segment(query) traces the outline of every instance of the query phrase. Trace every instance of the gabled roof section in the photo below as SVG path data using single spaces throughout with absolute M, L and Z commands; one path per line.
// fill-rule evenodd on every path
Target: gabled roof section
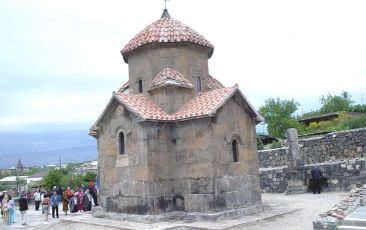
M 207 81 L 207 86 L 209 91 L 219 89 L 224 88 L 224 85 L 212 76 L 210 74 Z
M 191 82 L 185 78 L 182 74 L 175 70 L 168 67 L 164 69 L 153 79 L 152 84 L 149 90 L 150 90 L 168 85 L 172 85 L 187 88 L 193 88 L 193 86 Z
M 219 89 L 203 93 L 184 104 L 176 113 L 170 115 L 165 112 L 157 105 L 142 95 L 133 95 L 122 93 L 114 93 L 106 108 L 90 130 L 90 135 L 94 136 L 98 136 L 98 126 L 108 109 L 113 103 L 115 101 L 122 105 L 142 121 L 160 121 L 164 122 L 171 121 L 180 121 L 204 117 L 215 116 L 218 110 L 228 102 L 235 94 L 239 94 L 242 101 L 243 109 L 248 112 L 250 116 L 258 122 L 264 121 L 263 119 L 240 91 L 237 85 Z
M 167 11 L 163 13 L 162 17 L 145 28 L 132 38 L 127 44 L 121 51 L 123 57 L 126 63 L 128 58 L 129 53 L 134 50 L 147 44 L 158 43 L 178 43 L 187 42 L 197 44 L 206 47 L 210 48 L 208 56 L 211 57 L 213 50 L 214 46 L 205 38 L 197 32 L 186 25 L 175 19 L 171 17 Z
M 144 120 L 170 120 L 170 116 L 154 103 L 145 97 L 141 95 L 133 95 L 121 93 L 114 93 L 114 98 L 115 98 L 131 112 L 137 116 L 138 117 Z

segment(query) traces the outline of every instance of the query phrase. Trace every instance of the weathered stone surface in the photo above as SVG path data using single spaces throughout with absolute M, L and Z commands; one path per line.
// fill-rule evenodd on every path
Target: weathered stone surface
M 365 156 L 366 142 L 366 128 L 330 133 L 319 137 L 307 138 L 303 138 L 299 140 L 299 152 L 305 164 L 310 164 L 319 163 L 327 161 L 358 158 Z M 276 167 L 291 164 L 291 159 L 285 155 L 290 151 L 286 148 L 279 149 L 258 151 L 258 155 L 260 167 Z

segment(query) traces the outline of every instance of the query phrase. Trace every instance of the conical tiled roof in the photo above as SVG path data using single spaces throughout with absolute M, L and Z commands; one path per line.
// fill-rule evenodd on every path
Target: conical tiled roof
M 175 19 L 171 17 L 168 12 L 164 12 L 161 18 L 148 26 L 141 31 L 130 40 L 127 44 L 121 51 L 123 58 L 127 63 L 128 56 L 130 52 L 134 50 L 147 44 L 172 43 L 188 42 L 204 46 L 210 48 L 209 57 L 213 54 L 213 46 L 208 40 L 198 33 L 186 25 Z
M 156 88 L 161 87 L 167 85 L 174 85 L 187 88 L 193 88 L 193 86 L 191 82 L 185 78 L 182 74 L 175 70 L 168 67 L 164 69 L 153 79 L 153 81 L 150 90 Z

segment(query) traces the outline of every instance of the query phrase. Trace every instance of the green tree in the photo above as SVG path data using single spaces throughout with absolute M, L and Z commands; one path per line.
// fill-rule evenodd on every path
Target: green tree
M 67 179 L 65 175 L 61 170 L 57 169 L 53 169 L 48 172 L 48 174 L 43 179 L 43 183 L 44 187 L 48 190 L 50 190 L 54 187 L 52 186 L 66 186 L 67 184 Z
M 96 177 L 96 173 L 92 172 L 85 172 L 87 173 L 83 176 L 83 180 L 84 184 L 89 184 L 91 180 L 92 181 L 95 182 Z
M 263 150 L 264 149 L 264 145 L 262 141 L 262 140 L 258 134 L 256 135 L 257 149 L 258 150 Z
M 259 113 L 264 117 L 265 121 L 268 125 L 268 132 L 271 136 L 281 138 L 285 136 L 285 132 L 288 128 L 292 128 L 303 129 L 302 125 L 296 121 L 296 119 L 291 115 L 298 109 L 299 103 L 293 100 L 282 100 L 278 98 L 275 99 L 271 98 L 265 101 L 265 105 L 259 108 Z
M 320 103 L 321 101 L 322 106 L 319 111 L 321 114 L 335 112 L 347 111 L 351 111 L 353 102 L 351 99 L 351 95 L 347 92 L 343 91 L 340 96 L 336 95 L 332 96 L 329 92 L 327 96 L 322 95 L 320 98 Z
M 75 188 L 79 188 L 83 183 L 83 175 L 81 174 L 75 174 L 71 176 L 71 180 L 69 184 L 69 186 Z

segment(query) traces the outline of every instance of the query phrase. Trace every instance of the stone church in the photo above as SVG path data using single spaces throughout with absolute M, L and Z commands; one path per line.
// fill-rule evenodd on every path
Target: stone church
M 101 205 L 105 211 L 138 214 L 156 214 L 174 211 L 201 212 L 220 211 L 233 208 L 261 205 L 261 201 L 255 125 L 263 120 L 237 86 L 225 87 L 209 73 L 208 60 L 213 54 L 214 46 L 204 37 L 186 25 L 171 17 L 165 8 L 161 17 L 134 36 L 120 52 L 129 68 L 129 80 L 113 94 L 105 109 L 90 130 L 90 135 L 96 138 L 99 158 L 100 194 Z

